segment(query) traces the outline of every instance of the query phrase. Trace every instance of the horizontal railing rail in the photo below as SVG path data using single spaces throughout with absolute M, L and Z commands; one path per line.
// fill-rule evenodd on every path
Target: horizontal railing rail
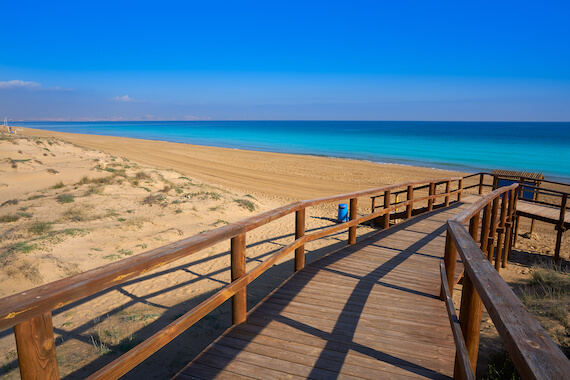
M 518 297 L 499 275 L 490 262 L 489 240 L 496 238 L 498 244 L 495 250 L 495 263 L 500 262 L 507 254 L 500 248 L 503 243 L 508 246 L 513 214 L 516 208 L 518 183 L 494 191 L 447 221 L 447 232 L 442 274 L 442 297 L 446 302 L 452 328 L 456 327 L 456 313 L 450 300 L 453 294 L 455 267 L 459 253 L 464 269 L 463 284 L 459 320 L 461 335 L 454 330 L 457 352 L 455 375 L 470 378 L 476 370 L 482 309 L 484 305 L 518 371 L 524 379 L 539 379 L 570 378 L 570 362 L 532 315 L 528 312 Z M 500 201 L 501 205 L 500 214 L 496 214 Z M 469 221 L 469 231 L 463 226 Z M 499 219 L 499 226 L 492 223 Z
M 246 286 L 289 253 L 295 251 L 295 271 L 304 268 L 306 243 L 340 231 L 348 229 L 348 244 L 356 244 L 356 225 L 381 217 L 389 221 L 390 214 L 400 207 L 406 206 L 406 217 L 412 216 L 414 204 L 427 202 L 428 206 L 421 209 L 430 212 L 440 198 L 444 198 L 443 205 L 449 205 L 451 196 L 456 195 L 460 201 L 462 177 L 444 179 L 392 185 L 341 195 L 292 203 L 217 229 L 210 231 L 113 263 L 14 295 L 0 300 L 0 331 L 14 326 L 21 375 L 23 379 L 34 378 L 57 378 L 58 374 L 51 311 L 123 283 L 138 276 L 225 241 L 231 241 L 231 282 L 194 308 L 126 353 L 92 375 L 91 379 L 104 379 L 119 378 L 227 300 L 232 298 L 232 323 L 238 324 L 246 321 Z M 245 269 L 246 233 L 295 212 L 295 240 L 271 255 L 260 264 L 247 273 Z M 350 200 L 349 221 L 307 234 L 305 230 L 305 208 Z M 372 196 L 381 193 L 390 200 L 390 193 L 404 187 L 409 196 L 406 201 L 393 205 L 387 203 L 384 208 L 363 216 L 357 214 L 358 198 Z M 429 189 L 429 195 L 414 198 L 412 193 L 420 187 Z M 437 184 L 446 183 L 444 192 L 437 192 Z M 458 188 L 452 192 L 450 184 L 456 181 Z

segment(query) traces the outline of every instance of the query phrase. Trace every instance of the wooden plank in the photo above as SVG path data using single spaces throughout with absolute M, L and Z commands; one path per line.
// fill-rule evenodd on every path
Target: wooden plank
M 336 377 L 338 373 L 327 370 L 333 368 L 340 368 L 339 375 L 356 376 L 360 378 L 373 380 L 390 377 L 390 373 L 400 378 L 415 378 L 410 371 L 428 376 L 433 372 L 428 369 L 412 363 L 401 364 L 397 366 L 369 358 L 365 356 L 346 355 L 342 353 L 328 350 L 324 351 L 310 347 L 285 341 L 256 339 L 252 342 L 240 339 L 240 336 L 225 336 L 219 343 L 220 345 L 237 349 L 259 355 L 277 359 L 285 357 L 289 362 L 314 367 L 310 374 L 315 377 L 314 368 L 326 371 L 322 374 L 326 378 Z
M 442 343 L 438 341 L 428 344 L 411 341 L 404 344 L 400 338 L 384 334 L 380 331 L 375 335 L 363 334 L 352 336 L 344 334 L 335 334 L 310 326 L 301 326 L 288 324 L 273 320 L 260 320 L 253 318 L 251 323 L 240 326 L 239 331 L 250 331 L 261 336 L 275 336 L 298 341 L 304 344 L 319 347 L 323 345 L 330 349 L 336 346 L 342 353 L 346 344 L 357 352 L 361 347 L 368 348 L 362 352 L 370 350 L 378 351 L 401 357 L 406 357 L 408 361 L 416 360 L 429 362 L 434 360 L 451 364 L 449 370 L 452 371 L 453 357 L 456 349 L 447 343 Z
M 344 340 L 337 336 L 326 337 L 325 332 L 318 336 L 298 330 L 284 328 L 277 322 L 262 327 L 251 324 L 243 325 L 227 332 L 226 336 L 233 336 L 237 335 L 249 341 L 265 341 L 266 338 L 275 339 L 275 342 L 283 342 L 282 345 L 297 344 L 320 353 L 326 348 L 328 352 L 345 353 L 348 349 L 354 357 L 372 358 L 376 360 L 384 354 L 394 355 L 410 363 L 427 366 L 433 370 L 437 369 L 443 373 L 452 371 L 453 358 L 450 351 L 442 350 L 441 346 L 433 346 L 429 348 L 412 352 L 408 348 L 397 345 L 385 345 L 378 341 L 368 339 Z M 278 345 L 273 343 L 274 347 Z

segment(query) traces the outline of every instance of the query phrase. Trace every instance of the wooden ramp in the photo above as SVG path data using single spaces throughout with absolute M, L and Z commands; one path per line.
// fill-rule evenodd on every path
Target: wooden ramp
M 446 221 L 460 210 L 461 204 L 418 216 L 312 263 L 292 277 L 249 312 L 246 324 L 235 326 L 229 329 L 177 375 L 174 379 L 244 378 L 289 379 L 311 378 L 318 379 L 345 378 L 365 379 L 414 378 L 445 379 L 453 376 L 455 347 L 444 303 L 439 300 L 440 283 L 439 264 L 444 252 Z

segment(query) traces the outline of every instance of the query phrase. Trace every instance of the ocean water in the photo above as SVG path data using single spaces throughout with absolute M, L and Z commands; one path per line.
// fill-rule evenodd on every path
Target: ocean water
M 392 163 L 472 172 L 489 171 L 495 168 L 543 173 L 547 179 L 570 182 L 570 123 L 530 122 L 431 122 L 379 121 L 182 121 L 166 122 L 22 122 L 11 125 L 83 134 L 119 136 L 241 149 L 338 157 L 385 163 Z

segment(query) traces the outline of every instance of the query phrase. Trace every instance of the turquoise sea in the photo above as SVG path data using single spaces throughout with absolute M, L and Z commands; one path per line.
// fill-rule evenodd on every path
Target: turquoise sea
M 547 179 L 570 182 L 570 122 L 437 122 L 373 121 L 165 121 L 161 122 L 19 122 L 11 125 L 83 134 L 119 136 L 241 149 L 338 157 L 385 163 L 391 163 L 465 171 L 470 172 L 489 171 L 495 168 L 544 173 Z

